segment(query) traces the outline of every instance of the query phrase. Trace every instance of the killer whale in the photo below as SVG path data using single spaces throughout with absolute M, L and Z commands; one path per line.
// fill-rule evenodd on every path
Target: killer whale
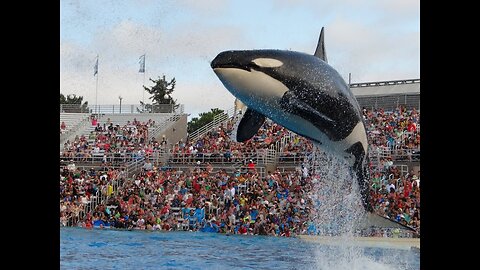
M 338 72 L 328 64 L 324 42 L 324 28 L 322 27 L 316 50 L 313 55 L 295 51 L 265 49 L 260 50 L 225 51 L 220 53 L 212 60 L 211 67 L 225 87 L 237 98 L 248 107 L 242 118 L 238 123 L 235 134 L 236 140 L 242 142 L 251 138 L 259 129 L 267 117 L 288 129 L 311 140 L 325 149 L 342 155 L 351 162 L 352 168 L 356 175 L 362 199 L 362 204 L 367 211 L 370 220 L 374 220 L 377 225 L 380 220 L 372 215 L 373 209 L 369 200 L 368 144 L 364 121 L 359 104 L 347 84 Z M 411 228 L 392 220 L 392 227 L 402 227 Z

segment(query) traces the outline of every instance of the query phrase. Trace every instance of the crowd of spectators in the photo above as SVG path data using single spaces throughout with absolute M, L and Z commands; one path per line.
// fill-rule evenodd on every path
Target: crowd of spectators
M 399 167 L 387 164 L 384 173 L 375 172 L 371 181 L 370 198 L 370 202 L 374 207 L 374 211 L 380 215 L 387 217 L 405 225 L 415 228 L 418 235 L 420 232 L 420 172 L 416 173 L 412 170 L 403 176 L 400 172 Z
M 99 169 L 91 168 L 87 170 L 86 169 L 77 167 L 73 161 L 67 163 L 60 167 L 60 179 L 59 183 L 60 201 L 60 223 L 63 227 L 68 225 L 69 220 L 80 221 L 89 209 L 88 208 L 94 200 L 101 200 L 100 196 L 108 197 L 113 194 L 114 189 L 117 189 L 126 178 L 126 172 L 124 168 L 100 167 Z
M 399 106 L 393 111 L 385 111 L 382 109 L 374 109 L 374 110 L 363 108 L 363 116 L 366 123 L 366 128 L 369 138 L 369 144 L 372 151 L 386 155 L 388 159 L 405 160 L 419 159 L 420 147 L 420 113 L 414 108 L 411 110 L 406 110 L 404 106 Z
M 256 170 L 249 170 L 245 172 L 236 172 L 232 175 L 223 170 L 213 171 L 211 167 L 195 167 L 187 171 L 181 171 L 174 169 L 159 169 L 154 166 L 152 170 L 144 170 L 132 180 L 127 180 L 120 190 L 109 197 L 105 204 L 99 204 L 91 213 L 86 215 L 80 226 L 88 225 L 129 229 L 211 231 L 227 233 L 257 234 L 289 236 L 293 234 L 306 234 L 308 217 L 310 207 L 305 195 L 308 191 L 307 180 L 300 177 L 294 172 L 288 173 L 273 172 L 265 179 L 260 179 Z
M 310 233 L 312 202 L 307 195 L 312 189 L 312 176 L 301 170 L 267 172 L 262 178 L 251 159 L 246 167 L 240 167 L 234 172 L 211 166 L 218 162 L 234 164 L 255 156 L 257 150 L 266 148 L 287 136 L 280 158 L 280 163 L 293 157 L 301 161 L 313 147 L 307 139 L 294 135 L 279 125 L 267 120 L 257 134 L 250 140 L 244 143 L 233 142 L 230 137 L 235 122 L 231 121 L 195 141 L 177 142 L 171 149 L 172 158 L 169 162 L 196 165 L 182 170 L 151 163 L 149 159 L 154 151 L 168 145 L 164 137 L 160 143 L 154 139 L 148 140 L 148 127 L 152 126 L 153 122 L 141 123 L 135 120 L 122 127 L 112 124 L 99 125 L 89 138 L 81 137 L 65 144 L 61 157 L 72 161 L 62 169 L 60 182 L 61 208 L 60 221 L 62 225 L 68 224 L 68 220 L 77 217 L 77 226 L 92 227 L 108 227 L 129 229 L 209 231 L 213 232 L 286 236 Z M 419 230 L 420 226 L 420 176 L 412 171 L 403 176 L 390 158 L 380 164 L 381 169 L 372 171 L 370 198 L 376 212 Z M 393 112 L 363 109 L 370 144 L 376 147 L 419 149 L 419 112 L 400 108 Z M 106 166 L 101 171 L 76 169 L 73 162 L 87 159 L 101 149 L 105 153 L 135 153 L 147 158 L 142 170 L 132 178 L 126 177 L 125 171 Z M 91 201 L 91 196 L 105 195 L 107 199 L 86 212 L 86 207 Z M 123 185 L 114 185 L 121 178 Z
M 95 120 L 91 121 L 95 128 L 88 136 L 77 136 L 71 141 L 67 140 L 64 144 L 59 157 L 64 160 L 73 160 L 77 162 L 92 162 L 96 161 L 109 162 L 117 164 L 123 163 L 139 157 L 150 157 L 154 151 L 162 148 L 162 141 L 158 141 L 154 138 L 149 138 L 149 128 L 155 127 L 155 121 L 150 119 L 146 122 L 137 121 L 134 117 L 133 121 L 128 121 L 125 125 L 121 126 L 113 123 L 109 119 L 102 125 Z
M 186 142 L 181 141 L 175 144 L 171 150 L 172 155 L 170 161 L 174 163 L 193 163 L 198 161 L 203 162 L 208 162 L 213 164 L 218 163 L 235 163 L 258 156 L 258 153 L 267 148 L 289 133 L 289 131 L 281 126 L 269 120 L 266 121 L 255 135 L 248 141 L 241 143 L 232 140 L 231 136 L 235 123 L 232 118 L 226 125 L 221 125 L 216 129 L 209 132 L 195 141 L 190 140 Z
M 234 125 L 233 121 L 228 122 L 225 126 L 221 126 L 195 141 L 179 142 L 175 144 L 171 151 L 172 155 L 170 161 L 174 163 L 193 163 L 197 161 L 215 163 L 223 163 L 238 162 L 250 157 L 254 158 L 261 151 L 289 136 L 290 140 L 286 140 L 279 157 L 280 161 L 294 161 L 300 164 L 306 155 L 312 151 L 312 144 L 305 138 L 294 134 L 281 126 L 268 119 L 253 138 L 243 143 L 237 143 L 230 138 Z M 420 149 L 420 114 L 415 109 L 407 110 L 401 106 L 394 111 L 385 111 L 381 109 L 362 109 L 366 127 L 371 151 L 382 154 L 384 160 L 411 160 L 419 157 Z

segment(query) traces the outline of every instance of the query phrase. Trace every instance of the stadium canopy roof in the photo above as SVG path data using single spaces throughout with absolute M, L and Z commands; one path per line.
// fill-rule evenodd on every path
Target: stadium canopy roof
M 354 83 L 353 82 L 350 86 L 352 93 L 356 96 L 383 96 L 387 95 L 408 94 L 420 94 L 420 79 L 409 79 L 407 80 L 386 81 L 376 82 Z

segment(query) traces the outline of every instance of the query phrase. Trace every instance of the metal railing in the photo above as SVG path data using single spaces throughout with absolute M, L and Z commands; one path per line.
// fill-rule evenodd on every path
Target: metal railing
M 277 163 L 277 151 L 275 151 L 275 149 L 268 148 L 266 151 L 264 161 L 265 159 L 265 164 L 276 165 Z
M 67 217 L 67 221 L 65 225 L 68 226 L 77 226 L 79 222 L 83 220 L 87 214 L 94 210 L 98 205 L 103 204 L 112 196 L 117 196 L 120 189 L 119 187 L 123 186 L 127 179 L 120 177 L 112 180 L 110 184 L 112 185 L 112 193 L 109 197 L 108 192 L 108 185 L 102 186 L 101 189 L 97 189 L 94 195 L 90 196 L 89 201 L 85 204 L 81 204 L 81 206 L 77 213 L 71 215 Z M 128 168 L 127 170 L 127 176 L 128 174 Z
M 276 169 L 281 173 L 293 173 L 291 172 L 299 173 L 299 172 L 301 168 L 300 166 L 278 166 Z
M 239 153 L 232 156 L 228 156 L 225 152 L 219 153 L 207 153 L 199 152 L 195 154 L 189 153 L 162 153 L 169 156 L 168 161 L 169 164 L 193 164 L 199 162 L 202 164 L 204 163 L 217 164 L 227 165 L 233 167 L 239 167 L 243 165 L 251 159 L 255 164 L 265 164 L 265 153 L 266 153 L 264 149 L 257 149 L 255 152 Z
M 74 157 L 64 156 L 60 152 L 60 161 L 65 162 L 69 160 L 73 160 L 74 162 L 79 164 L 77 166 L 87 166 L 92 167 L 96 164 L 100 164 L 104 162 L 111 164 L 114 166 L 121 166 L 126 163 L 141 159 L 144 156 L 140 156 L 137 152 L 125 152 L 127 153 L 121 152 L 122 153 L 106 152 L 102 151 L 97 153 L 90 153 L 91 157 L 72 156 Z
M 60 113 L 90 113 L 90 110 L 88 106 L 83 106 L 79 104 L 60 104 Z
M 399 147 L 395 147 L 391 148 L 386 146 L 370 146 L 369 154 L 370 158 L 379 161 L 386 158 L 390 158 L 394 161 L 420 161 L 420 148 L 410 149 L 404 149 Z
M 286 165 L 284 164 L 293 165 L 301 165 L 303 162 L 304 164 L 305 158 L 311 153 L 307 152 L 296 152 L 292 153 L 286 154 L 283 153 L 277 154 L 278 160 L 278 164 L 281 164 Z
M 127 173 L 127 177 L 132 177 L 141 170 L 145 162 L 145 157 L 141 157 L 137 159 L 131 161 L 126 164 L 125 165 Z
M 149 159 L 157 164 L 193 164 L 199 162 L 202 164 L 206 163 L 229 166 L 235 168 L 247 164 L 250 159 L 257 165 L 271 164 L 280 165 L 301 165 L 311 153 L 309 152 L 291 152 L 287 153 L 281 152 L 276 152 L 272 149 L 257 149 L 252 152 L 242 152 L 233 154 L 228 152 L 207 153 L 202 152 L 194 153 L 173 153 L 164 148 L 154 150 L 150 154 L 146 154 Z M 104 162 L 112 166 L 120 167 L 127 163 L 129 164 L 140 160 L 144 160 L 145 155 L 141 155 L 136 152 L 107 152 L 101 151 L 97 153 L 90 153 L 91 157 L 72 156 L 74 157 L 64 156 L 60 152 L 60 160 L 64 161 L 73 160 L 79 166 L 93 167 L 98 166 Z M 391 157 L 393 161 L 413 161 L 420 160 L 419 149 L 390 149 L 387 147 L 372 147 L 369 151 L 370 162 L 376 167 L 380 166 L 380 161 Z
M 250 169 L 245 166 L 239 166 L 235 167 L 229 166 L 222 166 L 219 164 L 212 164 L 209 166 L 212 170 L 212 173 L 215 173 L 221 170 L 222 170 L 228 173 L 232 174 L 236 172 L 245 173 L 249 171 Z M 196 164 L 190 164 L 191 166 L 186 165 L 188 164 L 171 164 L 166 168 L 178 170 L 176 171 L 178 172 L 184 172 L 192 170 L 201 169 L 206 169 L 207 167 L 205 163 L 198 164 L 194 163 Z M 258 173 L 259 179 L 265 179 L 266 175 L 266 170 L 264 166 L 260 165 L 259 166 L 255 166 L 254 170 Z
M 421 83 L 420 82 L 420 79 L 405 79 L 403 80 L 385 81 L 373 82 L 353 83 L 349 84 L 350 88 L 370 87 L 375 86 L 397 85 Z
M 278 150 L 276 151 L 283 151 L 286 146 L 292 141 L 293 141 L 295 137 L 300 136 L 295 133 L 289 130 L 287 130 L 287 133 L 282 136 L 280 140 L 280 146 Z
M 414 109 L 420 110 L 420 94 L 398 94 L 394 95 L 370 96 L 355 96 L 360 106 L 365 108 L 374 109 L 381 108 L 385 110 L 393 110 L 401 105 L 406 107 L 409 110 Z
M 215 115 L 213 120 L 205 125 L 201 127 L 189 134 L 188 139 L 189 141 L 196 142 L 199 138 L 203 136 L 207 133 L 215 128 L 219 127 L 221 124 L 225 124 L 233 115 L 235 111 L 235 108 L 231 108 L 219 114 Z
M 117 105 L 113 104 L 107 105 L 93 105 L 83 106 L 76 104 L 60 104 L 60 113 L 79 113 L 102 114 L 111 114 L 134 113 L 177 113 L 179 114 L 184 113 L 184 104 L 155 104 L 157 105 L 147 104 L 145 107 L 140 104 L 127 104 Z
M 408 165 L 400 164 L 393 164 L 392 167 L 394 167 L 399 168 L 401 177 L 395 179 L 394 177 L 395 177 L 393 173 L 386 175 L 384 170 L 381 172 L 384 176 L 380 182 L 381 185 L 388 185 L 393 179 L 394 181 L 395 187 L 399 187 L 401 180 L 402 175 L 403 176 L 405 176 L 409 173 L 409 169 Z M 379 191 L 377 190 L 379 189 L 375 189 L 375 192 Z
M 174 114 L 160 124 L 150 133 L 150 137 L 154 137 L 157 138 L 160 134 L 160 133 L 168 128 L 173 124 L 179 120 L 182 116 L 184 114 Z
M 286 160 L 282 160 L 284 150 L 293 139 L 297 135 L 289 130 L 286 130 L 287 132 L 281 136 L 282 137 L 273 144 L 271 144 L 267 150 L 265 157 L 265 163 L 268 164 L 275 165 L 280 162 L 284 162 Z

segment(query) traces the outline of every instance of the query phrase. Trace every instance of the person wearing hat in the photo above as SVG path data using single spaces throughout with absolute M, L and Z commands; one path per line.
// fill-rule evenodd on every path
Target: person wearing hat
M 417 175 L 413 175 L 412 180 L 416 182 L 417 183 L 417 187 L 420 187 L 420 180 Z

